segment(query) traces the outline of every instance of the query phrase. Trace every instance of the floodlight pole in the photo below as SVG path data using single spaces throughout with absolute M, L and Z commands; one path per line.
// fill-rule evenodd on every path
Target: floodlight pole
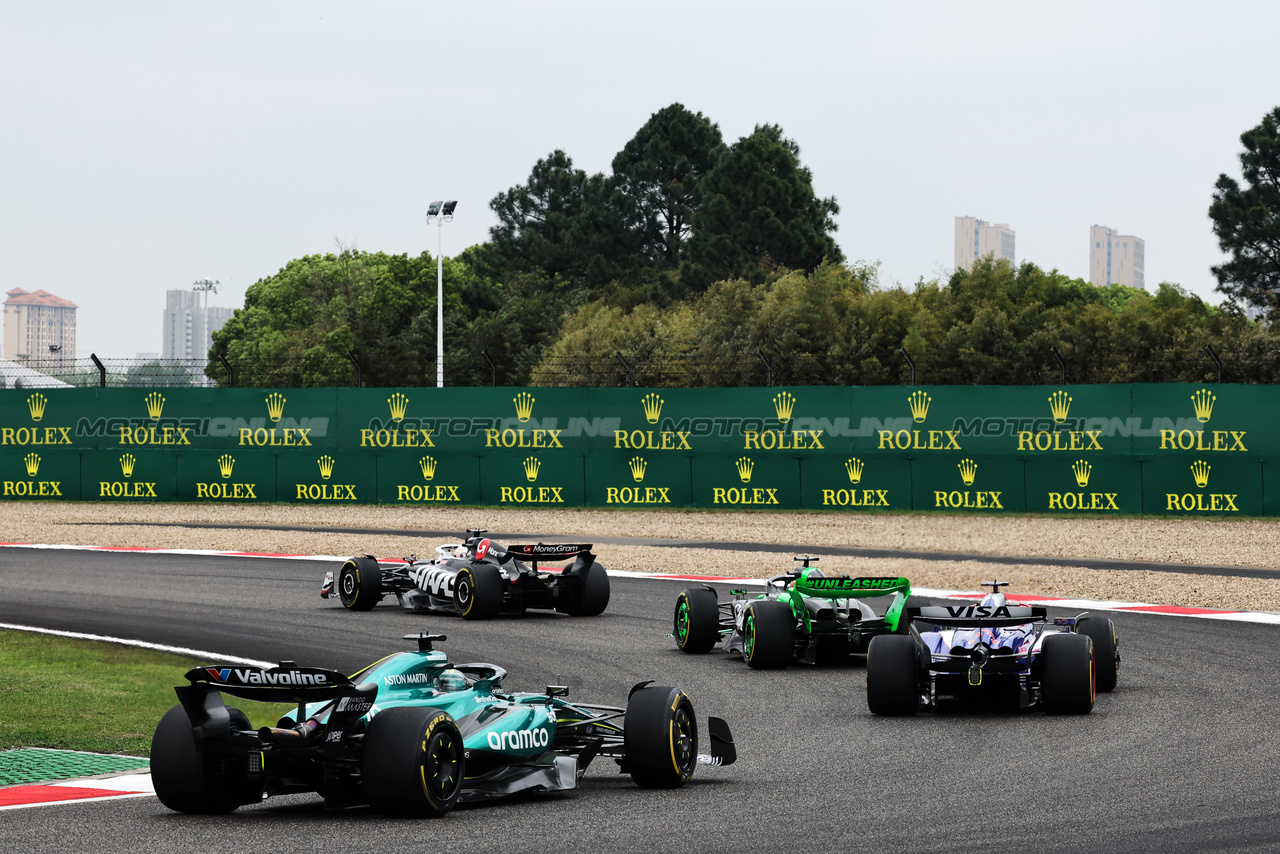
M 442 233 L 444 217 L 438 217 L 437 288 L 437 388 L 444 388 L 443 356 L 444 352 L 443 317 Z
M 429 225 L 433 218 L 437 220 L 438 231 L 437 276 L 437 388 L 444 388 L 443 356 L 444 352 L 443 317 L 443 276 L 442 231 L 444 222 L 452 220 L 457 201 L 436 201 L 429 204 L 427 219 Z

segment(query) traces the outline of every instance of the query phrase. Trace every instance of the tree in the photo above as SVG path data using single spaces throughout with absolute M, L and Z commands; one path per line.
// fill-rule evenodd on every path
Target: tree
M 844 259 L 831 234 L 838 228 L 833 218 L 840 210 L 834 197 L 819 198 L 814 194 L 811 171 L 799 163 L 799 147 L 775 125 L 758 125 L 753 133 L 732 145 L 700 184 L 702 201 L 692 218 L 693 233 L 686 246 L 686 262 L 682 267 L 682 281 L 695 290 L 704 290 L 710 283 L 739 276 L 761 282 L 768 270 L 780 267 L 813 271 L 824 259 L 838 263 Z
M 627 250 L 618 244 L 625 239 L 625 229 L 612 199 L 613 184 L 602 174 L 591 176 L 573 166 L 572 159 L 561 149 L 536 162 L 526 183 L 496 195 L 490 203 L 500 222 L 490 230 L 491 240 L 480 254 L 483 273 L 497 280 L 518 273 L 537 273 L 558 286 L 588 287 L 608 281 L 617 271 L 617 258 Z
M 1209 213 L 1221 249 L 1231 256 L 1231 260 L 1211 268 L 1218 281 L 1217 290 L 1233 299 L 1271 310 L 1280 307 L 1280 106 L 1264 116 L 1260 124 L 1241 135 L 1244 150 L 1240 156 L 1245 187 L 1225 174 L 1219 176 Z
M 647 261 L 663 270 L 672 270 L 678 266 L 681 248 L 690 231 L 692 218 L 700 199 L 699 184 L 723 154 L 724 146 L 718 126 L 700 113 L 693 113 L 677 102 L 653 114 L 612 161 L 613 176 L 627 225 L 639 242 L 639 250 Z

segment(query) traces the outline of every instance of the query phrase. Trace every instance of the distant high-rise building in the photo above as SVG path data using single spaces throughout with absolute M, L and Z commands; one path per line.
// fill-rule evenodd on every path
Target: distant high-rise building
M 234 309 L 202 305 L 201 293 L 185 290 L 167 290 L 163 319 L 162 346 L 161 359 L 206 359 L 212 344 L 212 333 L 226 323 L 234 313 Z
M 76 304 L 43 290 L 28 292 L 19 287 L 8 291 L 3 313 L 3 354 L 5 359 L 13 361 L 43 361 L 52 358 L 74 359 L 76 350 Z
M 955 265 L 957 269 L 971 270 L 974 262 L 988 255 L 993 255 L 995 259 L 1007 259 L 1011 265 L 1015 265 L 1015 232 L 1006 224 L 991 225 L 982 220 L 966 216 L 956 216 L 955 221 Z
M 1145 245 L 1143 240 L 1131 235 L 1121 235 L 1106 226 L 1092 225 L 1090 233 L 1090 282 L 1095 286 L 1106 286 L 1112 284 L 1121 284 L 1132 287 L 1145 289 L 1144 263 Z

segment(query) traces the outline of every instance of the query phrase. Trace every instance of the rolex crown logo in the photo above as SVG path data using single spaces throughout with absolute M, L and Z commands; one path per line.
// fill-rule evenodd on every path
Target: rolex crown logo
M 972 459 L 962 459 L 958 465 L 962 480 L 965 485 L 969 486 L 973 484 L 978 466 Z
M 1052 415 L 1055 422 L 1060 423 L 1064 422 L 1068 416 L 1071 403 L 1073 399 L 1064 390 L 1058 390 L 1048 398 Z
M 1090 479 L 1092 467 L 1088 461 L 1082 459 L 1077 461 L 1073 464 L 1072 469 L 1078 487 L 1083 488 L 1087 487 Z
M 792 415 L 796 399 L 792 394 L 784 391 L 774 397 L 773 400 L 777 417 L 779 421 L 785 423 L 791 420 Z
M 525 392 L 521 392 L 514 397 L 513 401 L 515 405 L 517 417 L 520 422 L 526 422 L 531 418 L 533 406 L 535 402 L 535 398 L 531 395 Z
M 231 478 L 235 462 L 233 457 L 229 454 L 224 454 L 217 459 L 218 466 L 221 475 L 224 479 Z
M 34 478 L 37 474 L 41 459 L 36 453 L 29 453 L 24 459 L 27 475 Z
M 123 476 L 127 478 L 131 477 L 136 464 L 136 459 L 132 454 L 126 453 L 120 457 L 120 462 Z
M 846 461 L 845 467 L 851 484 L 859 484 L 862 475 L 864 466 L 862 461 L 856 458 L 851 458 Z
M 1208 422 L 1211 418 L 1213 406 L 1216 401 L 1216 396 L 1206 389 L 1201 389 L 1193 394 L 1191 398 L 1197 420 L 1202 423 Z
M 330 479 L 335 465 L 335 461 L 330 455 L 323 455 L 317 461 L 321 477 L 326 480 Z
M 640 457 L 633 457 L 629 462 L 629 468 L 634 481 L 637 482 L 642 482 L 644 477 L 647 466 L 646 461 Z
M 655 393 L 648 393 L 641 400 L 646 420 L 649 424 L 655 424 L 659 422 L 664 401 L 660 396 Z
M 921 390 L 917 390 L 910 395 L 908 399 L 913 420 L 918 423 L 922 423 L 926 420 L 931 401 L 931 397 Z
M 265 398 L 268 410 L 269 419 L 273 422 L 277 422 L 281 419 L 286 399 L 281 394 L 273 392 Z
M 536 481 L 540 468 L 540 461 L 535 457 L 529 457 L 524 460 L 522 466 L 527 480 L 531 482 Z
M 437 462 L 433 457 L 427 456 L 420 459 L 420 466 L 424 480 L 429 481 L 433 479 L 437 466 Z
M 42 394 L 38 392 L 31 395 L 28 399 L 28 406 L 31 417 L 33 421 L 38 422 L 42 419 L 47 403 L 47 398 Z
M 1190 467 L 1197 487 L 1203 488 L 1207 487 L 1211 466 L 1203 461 L 1197 460 Z
M 751 479 L 754 467 L 753 461 L 747 457 L 742 457 L 737 460 L 735 465 L 738 475 L 743 483 L 749 483 Z
M 151 420 L 158 420 L 162 415 L 165 399 L 160 393 L 153 391 L 145 397 L 145 401 L 148 413 Z
M 397 392 L 388 397 L 388 402 L 390 409 L 391 418 L 393 422 L 400 423 L 404 419 L 409 401 L 408 397 L 401 393 Z

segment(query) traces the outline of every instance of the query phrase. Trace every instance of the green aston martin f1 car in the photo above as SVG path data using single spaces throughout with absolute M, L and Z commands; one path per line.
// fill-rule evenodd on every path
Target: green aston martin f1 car
M 928 606 L 926 598 L 910 595 L 910 581 L 901 577 L 829 577 L 811 564 L 820 558 L 811 556 L 794 557 L 803 567 L 766 580 L 766 593 L 751 598 L 745 590 L 731 590 L 731 601 L 719 602 L 716 590 L 709 586 L 686 589 L 679 594 L 675 608 L 673 637 L 682 652 L 707 653 L 720 642 L 724 651 L 741 655 L 752 669 L 782 668 L 794 661 L 824 665 L 845 662 L 852 656 L 864 656 L 871 638 L 906 630 L 903 608 Z
M 543 694 L 503 691 L 504 669 L 488 663 L 450 664 L 445 653 L 432 647 L 443 635 L 406 635 L 419 649 L 390 655 L 350 677 L 336 671 L 282 662 L 276 667 L 208 665 L 187 672 L 188 684 L 175 689 L 181 702 L 162 717 L 152 739 L 151 772 L 155 792 L 165 807 L 185 813 L 224 813 L 273 795 L 316 791 L 331 810 L 367 805 L 387 816 L 440 817 L 457 803 L 497 799 L 520 792 L 574 790 L 592 760 L 606 756 L 643 788 L 682 787 L 698 765 L 730 765 L 737 757 L 728 724 L 716 717 L 708 718 L 709 754 L 700 754 L 698 724 L 690 698 L 681 689 L 640 683 L 632 688 L 625 708 L 569 701 L 564 686 L 548 686 Z M 272 727 L 253 729 L 243 712 L 224 703 L 223 695 L 298 705 Z

